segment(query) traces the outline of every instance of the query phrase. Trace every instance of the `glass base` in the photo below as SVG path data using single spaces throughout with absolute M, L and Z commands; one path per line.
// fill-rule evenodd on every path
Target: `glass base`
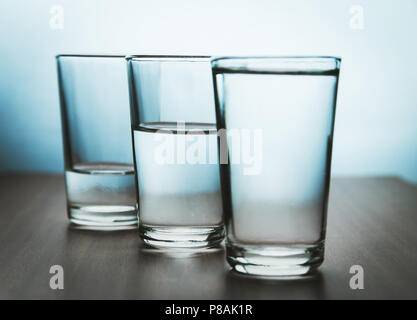
M 249 275 L 268 277 L 290 277 L 308 275 L 314 272 L 320 265 L 323 261 L 324 255 L 324 241 L 314 245 L 280 246 L 263 246 L 227 244 L 227 261 L 233 268 L 237 272 Z
M 80 225 L 89 226 L 110 227 L 127 226 L 137 224 L 137 210 L 135 206 L 125 206 L 121 205 L 115 206 L 100 205 L 90 206 L 73 206 L 68 206 L 68 215 L 71 222 Z
M 176 249 L 194 249 L 209 248 L 217 246 L 223 241 L 225 234 L 224 227 L 222 226 L 205 227 L 183 226 L 153 226 L 140 223 L 139 226 L 139 233 L 144 242 L 151 247 L 165 249 L 171 248 Z

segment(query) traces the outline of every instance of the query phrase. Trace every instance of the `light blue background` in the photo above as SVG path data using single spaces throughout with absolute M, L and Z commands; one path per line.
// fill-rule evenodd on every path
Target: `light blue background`
M 54 55 L 59 53 L 136 54 L 280 55 L 335 55 L 343 58 L 337 109 L 333 159 L 333 175 L 396 175 L 417 183 L 417 19 L 417 0 L 385 1 L 298 1 L 211 1 L 193 0 L 159 1 L 37 0 L 0 0 L 0 171 L 29 171 L 60 172 L 63 168 L 59 108 Z M 64 29 L 50 29 L 50 8 L 60 4 L 64 10 Z M 361 5 L 364 10 L 364 30 L 350 28 L 351 5 Z

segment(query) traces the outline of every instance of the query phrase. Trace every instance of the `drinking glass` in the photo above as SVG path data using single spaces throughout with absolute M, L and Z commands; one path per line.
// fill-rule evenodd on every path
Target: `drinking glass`
M 124 56 L 102 56 L 58 55 L 57 60 L 58 77 L 61 108 L 62 130 L 63 139 L 68 218 L 75 224 L 107 227 L 137 224 L 137 206 L 135 178 L 130 130 L 129 99 Z
M 216 109 L 218 130 L 225 130 L 224 136 L 226 164 L 222 165 L 222 183 L 225 200 L 227 261 L 237 272 L 263 276 L 296 276 L 313 272 L 323 262 L 333 132 L 340 59 L 332 57 L 268 57 L 242 58 L 225 57 L 211 60 L 216 98 Z
M 150 246 L 158 248 L 196 249 L 216 246 L 224 237 L 224 224 L 218 158 L 213 86 L 210 61 L 210 57 L 164 56 L 129 56 L 127 60 L 130 95 L 133 144 L 139 196 L 139 230 L 141 238 Z

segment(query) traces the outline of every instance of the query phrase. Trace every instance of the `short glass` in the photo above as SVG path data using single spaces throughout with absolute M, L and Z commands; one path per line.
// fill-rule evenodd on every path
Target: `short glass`
M 67 210 L 70 221 L 76 224 L 109 227 L 137 224 L 137 206 L 135 176 L 132 151 L 130 127 L 129 100 L 125 61 L 124 56 L 103 56 L 59 55 L 57 59 L 58 77 L 61 108 L 62 129 L 64 152 L 66 190 L 67 194 Z
M 297 276 L 313 272 L 323 261 L 334 121 L 339 71 L 341 59 L 331 57 L 267 57 L 241 58 L 226 57 L 213 59 L 212 68 L 216 92 L 216 108 L 218 131 L 227 129 L 224 135 L 227 165 L 222 165 L 222 173 L 224 193 L 227 236 L 227 261 L 238 272 L 262 276 Z
M 212 76 L 211 72 L 210 57 L 164 56 L 127 56 L 130 95 L 132 131 L 139 200 L 139 234 L 146 244 L 158 248 L 196 249 L 217 246 L 224 239 L 224 224 L 217 147 L 216 125 Z

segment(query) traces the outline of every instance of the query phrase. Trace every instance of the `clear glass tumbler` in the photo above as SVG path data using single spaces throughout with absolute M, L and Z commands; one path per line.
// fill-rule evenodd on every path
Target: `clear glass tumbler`
M 263 276 L 294 276 L 307 274 L 315 270 L 323 261 L 333 132 L 340 59 L 332 57 L 286 57 L 224 58 L 212 59 L 212 67 L 216 97 L 216 109 L 218 130 L 225 130 L 225 145 L 227 165 L 222 165 L 222 184 L 224 193 L 227 236 L 227 261 L 237 272 Z
M 129 81 L 133 143 L 139 196 L 139 229 L 141 237 L 148 245 L 159 248 L 206 248 L 215 246 L 224 239 L 224 224 L 218 159 L 216 125 L 212 76 L 209 57 L 161 56 L 132 56 L 127 58 Z
M 124 56 L 100 56 L 58 55 L 57 59 L 58 77 L 61 107 L 62 128 L 64 151 L 68 217 L 73 223 L 85 225 L 110 227 L 137 224 L 137 198 L 130 129 L 129 99 L 125 61 Z

